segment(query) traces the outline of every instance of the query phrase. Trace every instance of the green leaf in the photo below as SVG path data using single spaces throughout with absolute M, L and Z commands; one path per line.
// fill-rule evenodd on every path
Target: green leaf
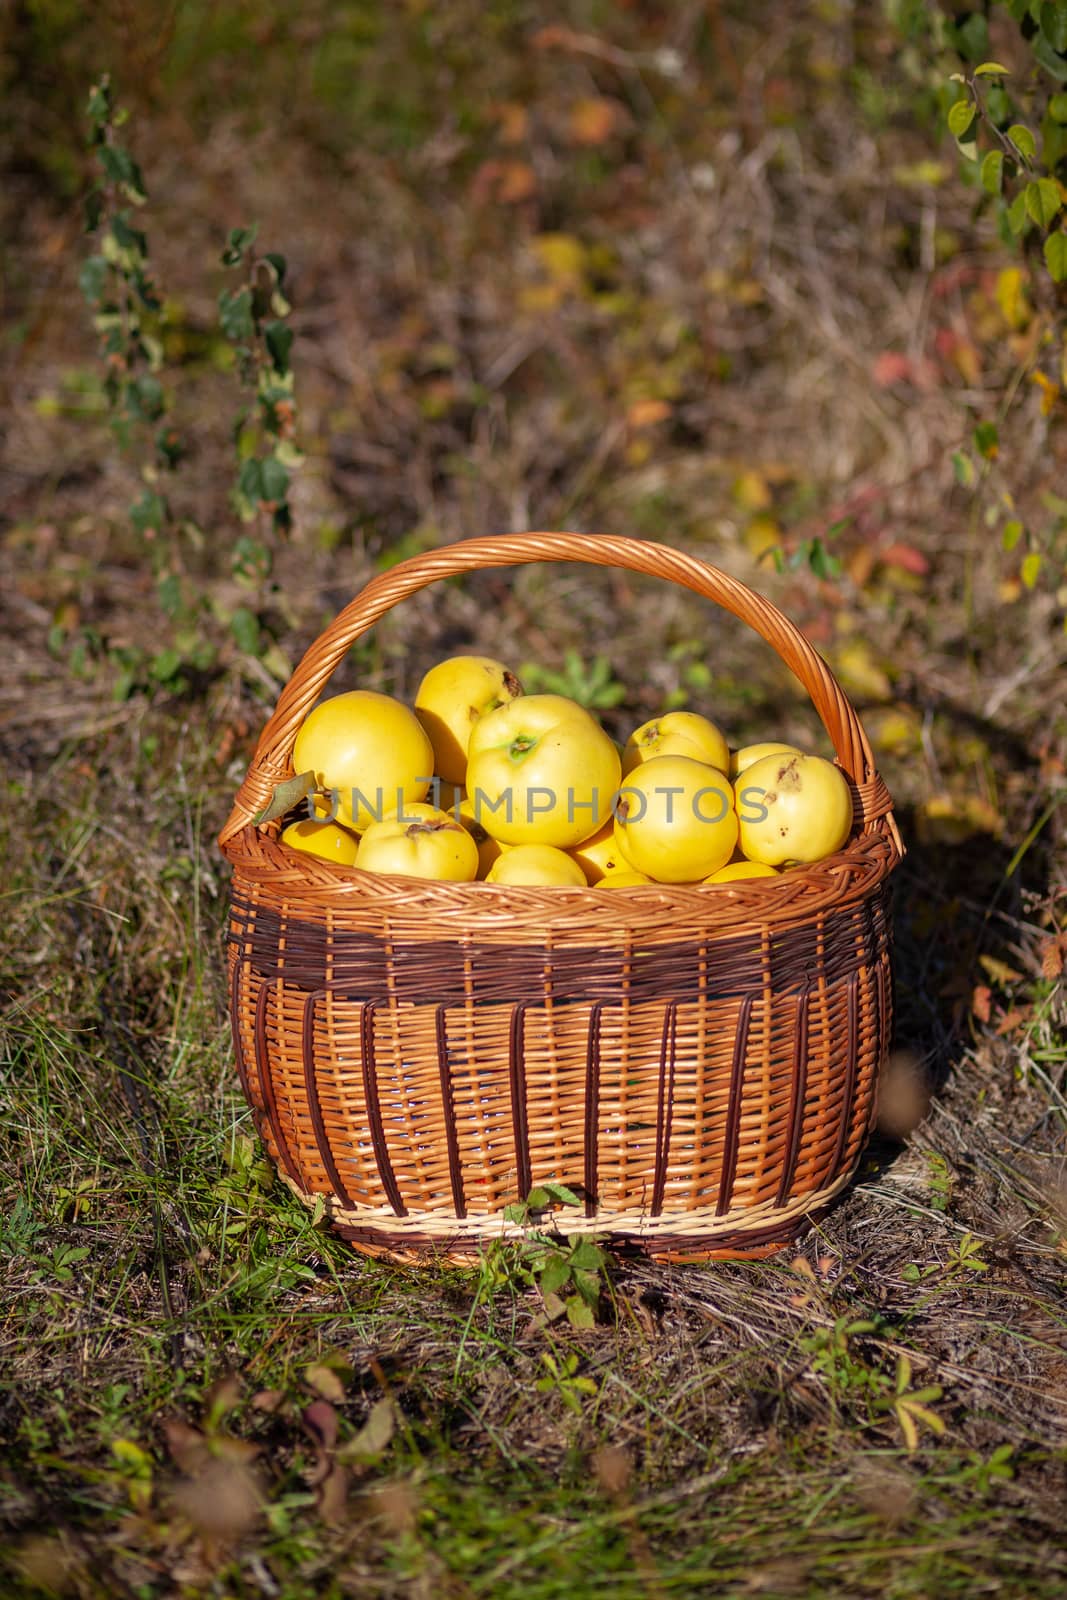
M 544 1183 L 543 1187 L 556 1203 L 576 1206 L 580 1204 L 578 1196 L 569 1188 L 557 1180 Z
M 840 575 L 841 569 L 840 560 L 829 552 L 821 538 L 816 537 L 811 541 L 808 557 L 810 569 L 816 576 L 825 581 L 831 581 Z
M 260 580 L 268 576 L 272 568 L 272 554 L 269 548 L 260 541 L 248 535 L 241 535 L 235 543 L 231 560 L 231 569 L 235 576 L 252 580 Z
M 144 232 L 131 226 L 126 212 L 119 212 L 111 219 L 110 231 L 117 245 L 124 251 L 133 251 L 144 257 L 148 252 L 146 236 Z
M 1020 571 L 1020 576 L 1023 583 L 1028 589 L 1033 589 L 1040 573 L 1042 562 L 1042 558 L 1040 552 L 1030 552 L 1024 559 Z
M 999 449 L 999 440 L 997 428 L 992 422 L 982 422 L 976 426 L 973 436 L 975 447 L 981 456 L 987 459 L 995 458 Z
M 987 153 L 982 162 L 980 172 L 980 179 L 982 186 L 988 193 L 995 195 L 1000 193 L 1002 187 L 1004 158 L 1002 151 L 996 150 Z
M 546 1295 L 558 1293 L 567 1283 L 570 1277 L 570 1265 L 564 1256 L 558 1254 L 551 1257 L 539 1277 L 539 1281 L 542 1292 Z
M 84 261 L 79 273 L 79 286 L 86 301 L 94 305 L 98 304 L 103 300 L 107 287 L 110 270 L 109 264 L 103 256 L 92 256 Z
M 250 457 L 242 463 L 238 479 L 238 487 L 241 494 L 249 501 L 254 504 L 263 499 L 262 466 L 261 462 L 255 457 Z
M 1010 75 L 1010 69 L 995 61 L 986 61 L 977 66 L 974 70 L 975 77 L 985 77 Z
M 237 291 L 221 291 L 218 301 L 220 324 L 226 337 L 235 342 L 254 337 L 255 329 L 252 313 L 252 299 L 251 292 L 247 286 Z
M 1054 0 L 1048 0 L 1041 6 L 1040 19 L 1040 32 L 1058 54 L 1067 51 L 1067 6 Z
M 99 159 L 108 178 L 122 189 L 129 199 L 138 204 L 143 204 L 147 197 L 143 179 L 138 165 L 126 150 L 119 146 L 103 144 L 99 148 Z
M 1059 230 L 1049 235 L 1044 244 L 1043 251 L 1047 267 L 1054 282 L 1059 283 L 1067 279 L 1067 234 Z
M 911 1283 L 917 1282 L 921 1280 L 922 1275 L 920 1267 L 914 1263 L 909 1263 L 904 1266 L 901 1271 L 901 1275 L 904 1281 Z
M 149 675 L 159 683 L 166 683 L 174 679 L 180 671 L 182 664 L 182 658 L 180 652 L 172 647 L 168 647 L 158 653 L 152 660 L 149 667 Z
M 316 776 L 314 771 L 308 771 L 283 781 L 275 786 L 271 799 L 266 808 L 254 817 L 254 823 L 268 821 L 284 815 L 295 806 L 308 794 L 314 791 L 316 786 Z
M 285 467 L 274 457 L 268 457 L 260 463 L 261 491 L 261 499 L 265 502 L 281 502 L 285 498 L 290 482 L 289 474 Z
M 595 1326 L 595 1315 L 593 1309 L 577 1294 L 568 1299 L 566 1305 L 567 1317 L 570 1324 L 576 1328 L 591 1328 Z M 589 1381 L 579 1379 L 574 1381 L 574 1386 L 584 1388 Z
M 601 1287 L 599 1275 L 595 1272 L 579 1269 L 575 1269 L 573 1274 L 575 1286 L 582 1298 L 595 1310 L 598 1305 Z
M 606 1259 L 602 1250 L 589 1239 L 581 1237 L 571 1250 L 570 1260 L 573 1266 L 582 1270 L 597 1272 L 605 1266 Z
M 974 11 L 962 22 L 950 31 L 955 35 L 957 47 L 965 59 L 972 62 L 979 62 L 987 55 L 989 47 L 989 32 L 987 20 L 980 12 Z
M 952 454 L 952 463 L 957 483 L 966 488 L 973 486 L 975 479 L 975 468 L 968 455 L 958 451 Z
M 274 368 L 280 373 L 285 374 L 289 369 L 289 357 L 294 335 L 292 329 L 280 321 L 273 321 L 264 327 L 264 340 Z
M 287 270 L 287 262 L 284 256 L 276 252 L 265 252 L 263 258 L 274 270 L 279 287 L 283 285 Z
M 155 441 L 156 449 L 162 463 L 170 469 L 175 468 L 185 455 L 185 442 L 176 430 L 169 426 L 164 426 L 158 430 Z
M 1025 191 L 1020 191 L 1008 207 L 1007 218 L 1010 229 L 1013 235 L 1017 237 L 1026 231 L 1029 227 L 1029 218 L 1027 213 L 1026 196 Z
M 1062 202 L 1057 184 L 1049 178 L 1041 178 L 1027 184 L 1025 191 L 1027 212 L 1038 226 L 1046 227 L 1053 221 L 1061 208 Z
M 1023 523 L 1017 519 L 1012 519 L 1006 522 L 1002 531 L 1001 540 L 1002 547 L 1005 552 L 1010 552 L 1017 546 L 1024 532 Z
M 1060 83 L 1067 82 L 1067 60 L 1055 50 L 1043 33 L 1037 33 L 1029 41 L 1031 52 L 1034 58 L 1055 81 Z
M 84 229 L 86 233 L 91 234 L 97 230 L 105 210 L 105 198 L 100 187 L 96 185 L 87 195 L 84 204 Z
M 112 95 L 108 77 L 106 75 L 90 88 L 87 107 L 87 114 L 91 123 L 97 128 L 102 127 L 110 117 L 112 106 Z
M 988 89 L 986 96 L 986 111 L 990 120 L 999 128 L 1004 127 L 1011 119 L 1013 112 L 1012 100 L 1004 88 L 1000 84 L 995 84 Z
M 1060 91 L 1051 97 L 1048 108 L 1050 115 L 1054 121 L 1060 124 L 1067 124 L 1067 92 Z
M 162 529 L 166 515 L 166 505 L 162 497 L 154 491 L 146 490 L 139 500 L 130 509 L 131 520 L 135 529 L 142 533 L 153 530 L 158 532 Z
M 231 618 L 230 631 L 239 649 L 250 655 L 258 655 L 260 640 L 260 625 L 258 617 L 248 607 L 237 607 Z
M 125 402 L 128 415 L 139 420 L 156 421 L 164 412 L 163 388 L 158 379 L 150 375 L 142 375 L 126 383 L 125 389 Z
M 160 605 L 165 614 L 173 618 L 181 610 L 182 598 L 181 582 L 177 574 L 171 573 L 166 575 L 158 582 L 157 593 Z
M 223 266 L 233 266 L 239 264 L 248 248 L 254 243 L 258 233 L 258 222 L 248 227 L 233 228 L 229 232 L 226 246 L 221 256 Z
M 949 130 L 957 140 L 964 138 L 975 119 L 975 104 L 969 97 L 958 100 L 949 108 L 947 121 Z
M 1014 123 L 1007 129 L 1007 136 L 1026 160 L 1032 160 L 1036 155 L 1037 146 L 1035 137 L 1031 129 L 1022 123 Z

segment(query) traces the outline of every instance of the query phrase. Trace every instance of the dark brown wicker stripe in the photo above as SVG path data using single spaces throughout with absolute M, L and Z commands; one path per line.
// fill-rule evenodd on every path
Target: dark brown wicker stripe
M 514 1006 L 510 1024 L 508 1065 L 516 1159 L 518 1192 L 520 1199 L 525 1200 L 532 1187 L 532 1177 L 526 1099 L 525 1063 L 524 1056 L 526 1002 L 520 1002 Z
M 240 1022 L 243 1011 L 240 1005 L 240 985 L 243 968 L 242 958 L 238 955 L 233 964 L 230 989 L 230 1018 L 236 1065 L 243 1092 L 250 1106 L 258 1115 L 258 1109 L 251 1093 L 250 1082 L 241 1035 Z
M 323 1119 L 315 1068 L 314 1032 L 315 1006 L 318 1000 L 325 998 L 323 990 L 308 996 L 305 1002 L 302 1021 L 301 1038 L 305 1088 L 317 1147 L 333 1190 L 346 1208 L 352 1208 L 353 1204 L 336 1166 Z
M 807 1081 L 808 1049 L 808 1017 L 810 994 L 806 992 L 798 997 L 793 1049 L 792 1085 L 786 1155 L 777 1196 L 777 1206 L 784 1206 L 788 1199 L 794 1176 L 803 1126 Z
M 467 1214 L 458 1141 L 448 1048 L 447 1027 L 447 1007 L 438 1005 L 435 1016 L 436 1046 L 444 1119 L 445 1134 L 451 1191 L 456 1215 L 462 1220 Z
M 839 1170 L 850 1135 L 854 1107 L 858 1048 L 859 1014 L 858 979 L 856 974 L 851 974 L 848 980 L 847 993 L 847 1049 L 845 1059 L 845 1078 L 837 1139 L 833 1156 L 829 1169 L 830 1174 Z
M 546 993 L 545 972 L 550 969 L 552 1004 L 618 1000 L 626 980 L 633 1003 L 647 999 L 689 1001 L 700 992 L 710 999 L 743 996 L 771 989 L 778 994 L 804 992 L 816 970 L 827 983 L 875 965 L 886 944 L 885 891 L 880 891 L 859 906 L 825 914 L 821 936 L 812 923 L 765 936 L 761 931 L 710 939 L 699 946 L 688 940 L 629 949 L 609 946 L 550 950 L 538 945 L 484 946 L 464 941 L 461 929 L 455 939 L 396 944 L 379 937 L 351 933 L 328 949 L 325 927 L 289 917 L 285 932 L 284 967 L 278 953 L 280 916 L 236 893 L 230 937 L 258 974 L 270 980 L 284 973 L 287 983 L 310 990 L 324 989 L 360 1000 L 483 1006 L 539 1002 Z
M 592 1218 L 597 1210 L 600 1071 L 600 1038 L 602 1002 L 592 1004 L 588 1023 L 585 1084 L 584 1165 L 585 1215 Z
M 281 1161 L 291 1179 L 296 1183 L 302 1183 L 301 1175 L 292 1158 L 279 1118 L 266 1039 L 266 1012 L 271 986 L 266 982 L 262 982 L 257 999 L 254 1022 L 254 1044 L 256 1064 L 263 1095 L 268 1123 L 276 1143 Z
M 379 1175 L 389 1203 L 398 1216 L 407 1216 L 407 1209 L 401 1197 L 388 1152 L 378 1090 L 374 1022 L 375 1000 L 364 1003 L 360 1019 L 362 1073 L 370 1135 Z
M 665 1008 L 659 1063 L 659 1079 L 654 1177 L 650 1211 L 651 1216 L 658 1216 L 662 1214 L 669 1157 L 674 1091 L 677 1024 L 677 1002 L 669 1001 Z
M 743 1088 L 751 1013 L 756 997 L 749 994 L 742 1002 L 736 1026 L 724 1140 L 723 1161 L 716 1206 L 716 1216 L 722 1216 L 729 1210 L 737 1166 Z

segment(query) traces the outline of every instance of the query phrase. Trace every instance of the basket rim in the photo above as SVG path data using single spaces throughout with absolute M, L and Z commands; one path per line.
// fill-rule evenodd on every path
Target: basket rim
M 235 886 L 250 887 L 258 903 L 281 905 L 289 918 L 331 923 L 337 931 L 390 929 L 410 940 L 514 939 L 517 933 L 559 938 L 569 933 L 587 938 L 628 931 L 685 938 L 692 928 L 723 933 L 793 925 L 860 902 L 877 892 L 902 859 L 888 820 L 881 816 L 832 855 L 810 865 L 794 867 L 774 878 L 756 878 L 715 885 L 651 883 L 604 891 L 598 886 L 513 886 L 482 881 L 456 882 L 368 872 L 294 850 L 280 842 L 276 823 L 247 825 L 227 841 L 223 851 L 234 866 Z

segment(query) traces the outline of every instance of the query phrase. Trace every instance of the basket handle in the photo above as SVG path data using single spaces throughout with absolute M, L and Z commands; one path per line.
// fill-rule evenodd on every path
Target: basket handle
M 855 783 L 865 827 L 886 816 L 897 848 L 901 848 L 887 790 L 877 774 L 872 753 L 856 713 L 824 660 L 790 621 L 769 601 L 707 562 L 656 543 L 622 537 L 555 532 L 532 532 L 467 539 L 408 559 L 372 579 L 306 651 L 263 730 L 219 842 L 223 846 L 267 805 L 277 784 L 290 774 L 292 749 L 301 724 L 352 643 L 398 603 L 438 580 L 476 570 L 537 562 L 566 561 L 618 567 L 676 583 L 716 603 L 753 628 L 779 655 L 806 689 L 826 729 L 843 770 Z

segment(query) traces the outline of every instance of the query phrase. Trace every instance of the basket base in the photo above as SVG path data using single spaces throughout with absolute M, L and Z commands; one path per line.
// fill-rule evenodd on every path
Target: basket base
M 824 1213 L 853 1176 L 849 1170 L 833 1184 L 782 1209 L 733 1219 L 682 1214 L 648 1219 L 639 1215 L 584 1218 L 573 1213 L 555 1212 L 549 1226 L 560 1233 L 592 1237 L 619 1254 L 642 1257 L 658 1263 L 698 1264 L 716 1260 L 764 1259 L 794 1244 Z M 474 1265 L 488 1246 L 498 1240 L 523 1238 L 525 1230 L 501 1217 L 444 1220 L 431 1214 L 419 1220 L 344 1210 L 334 1199 L 304 1192 L 286 1174 L 278 1175 L 309 1210 L 324 1199 L 330 1228 L 362 1255 L 403 1265 Z

